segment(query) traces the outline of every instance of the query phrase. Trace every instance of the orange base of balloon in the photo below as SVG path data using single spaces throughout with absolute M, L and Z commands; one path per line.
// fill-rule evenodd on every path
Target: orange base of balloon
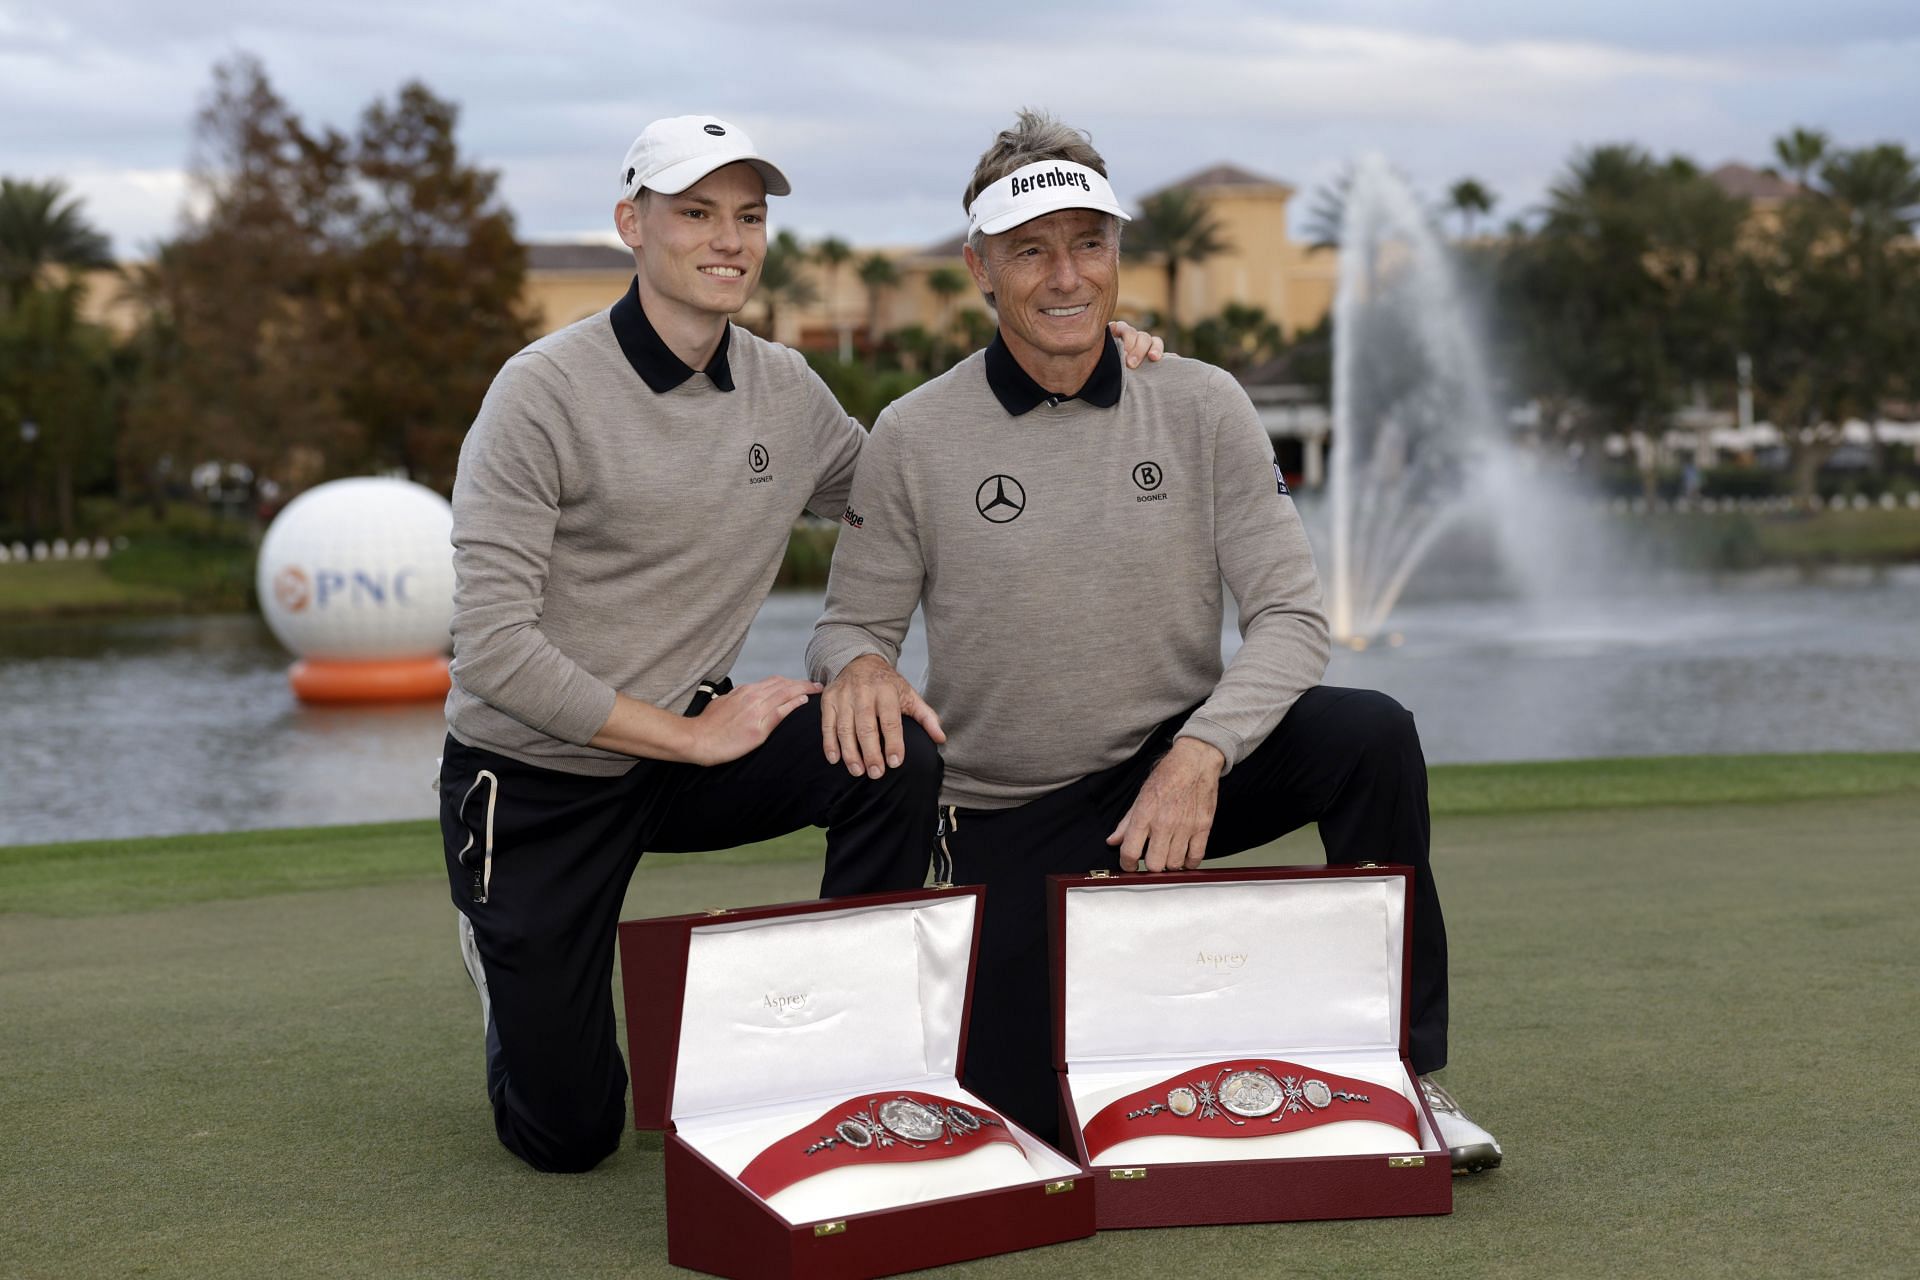
M 304 703 L 318 704 L 390 703 L 443 699 L 451 688 L 447 658 L 435 656 L 426 658 L 391 660 L 302 660 L 292 664 L 287 675 L 294 694 Z

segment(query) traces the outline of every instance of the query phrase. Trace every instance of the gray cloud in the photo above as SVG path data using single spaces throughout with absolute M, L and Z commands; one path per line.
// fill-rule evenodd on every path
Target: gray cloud
M 503 190 L 528 236 L 594 232 L 607 228 L 616 163 L 636 128 L 656 115 L 706 109 L 735 119 L 790 170 L 798 195 L 776 203 L 776 219 L 806 234 L 837 233 L 863 243 L 932 242 L 960 226 L 959 191 L 974 157 L 1019 104 L 1043 105 L 1093 132 L 1125 197 L 1221 159 L 1283 177 L 1308 193 L 1360 149 L 1381 149 L 1431 192 L 1470 172 L 1501 192 L 1503 216 L 1534 202 L 1575 146 L 1622 138 L 1703 160 L 1764 160 L 1770 138 L 1796 122 L 1826 126 L 1844 140 L 1913 139 L 1920 19 L 1895 3 L 1658 6 L 1638 0 L 1592 5 L 1389 3 L 1109 3 L 1093 9 L 981 0 L 961 10 L 824 0 L 804 6 L 746 0 L 721 10 L 560 0 L 540 5 L 255 2 L 243 9 L 196 0 L 140 7 L 93 0 L 0 2 L 0 173 L 68 177 L 125 253 L 171 228 L 195 110 L 216 60 L 243 49 L 262 56 L 278 89 L 310 123 L 348 129 L 369 101 L 416 77 L 463 105 L 462 146 L 503 175 Z

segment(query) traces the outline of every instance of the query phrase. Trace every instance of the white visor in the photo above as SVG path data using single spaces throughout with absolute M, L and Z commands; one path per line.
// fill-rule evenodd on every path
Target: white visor
M 1026 165 L 983 189 L 969 206 L 969 234 L 997 235 L 1034 219 L 1063 209 L 1084 208 L 1109 213 L 1126 222 L 1131 220 L 1114 195 L 1108 181 L 1095 170 L 1072 162 L 1048 160 Z

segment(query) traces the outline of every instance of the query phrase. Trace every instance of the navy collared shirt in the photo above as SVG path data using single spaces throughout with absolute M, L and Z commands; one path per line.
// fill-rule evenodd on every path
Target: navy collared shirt
M 620 347 L 630 365 L 655 394 L 665 393 L 683 384 L 695 371 L 677 356 L 659 335 L 645 314 L 639 299 L 636 276 L 623 297 L 610 310 L 611 325 Z M 703 371 L 720 391 L 730 392 L 734 389 L 728 358 L 731 328 L 731 324 L 724 329 L 715 352 Z
M 1113 407 L 1119 402 L 1122 386 L 1122 363 L 1117 342 L 1109 335 L 1097 365 L 1085 383 L 1073 394 L 1056 394 L 1042 387 L 1018 362 L 997 333 L 985 354 L 985 369 L 988 382 L 995 396 L 1010 415 L 1021 416 L 1043 403 L 1057 404 L 1064 400 L 1081 399 L 1099 408 Z

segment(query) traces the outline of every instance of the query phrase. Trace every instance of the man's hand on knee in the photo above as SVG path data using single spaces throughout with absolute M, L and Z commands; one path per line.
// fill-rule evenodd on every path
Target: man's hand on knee
M 775 675 L 740 687 L 711 700 L 698 716 L 689 721 L 694 740 L 689 755 L 691 762 L 705 766 L 728 762 L 740 758 L 762 745 L 782 720 L 820 690 L 819 684 Z
M 821 703 L 822 746 L 828 762 L 845 764 L 851 774 L 880 778 L 888 767 L 899 768 L 905 761 L 904 720 L 916 720 L 936 744 L 947 740 L 937 715 L 899 673 L 879 655 L 867 654 L 848 662 L 825 691 Z
M 1202 864 L 1218 798 L 1219 779 L 1226 759 L 1217 748 L 1193 738 L 1180 738 L 1155 767 L 1126 815 L 1107 840 L 1108 845 L 1120 845 L 1119 859 L 1122 870 L 1155 872 L 1199 869 Z

